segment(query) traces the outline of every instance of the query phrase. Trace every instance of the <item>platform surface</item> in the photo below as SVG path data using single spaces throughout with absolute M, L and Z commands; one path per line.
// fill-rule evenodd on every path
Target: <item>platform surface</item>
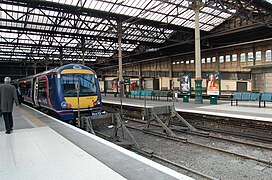
M 55 119 L 26 106 L 23 105 L 18 108 L 14 108 L 13 116 L 14 120 L 14 131 L 10 134 L 5 134 L 3 118 L 0 118 L 0 179 L 7 180 L 63 180 L 117 180 L 122 179 L 139 180 L 137 179 L 146 180 L 173 180 L 178 179 L 191 180 L 191 178 L 134 153 L 114 144 L 68 124 Z
M 178 98 L 178 102 L 168 101 L 164 98 L 161 98 L 161 100 L 150 100 L 150 97 L 146 97 L 146 106 L 149 107 L 155 106 L 174 105 L 177 111 L 184 112 L 189 112 L 202 114 L 222 116 L 225 117 L 241 118 L 242 119 L 256 120 L 272 122 L 272 102 L 267 102 L 265 107 L 259 108 L 259 101 L 242 101 L 238 103 L 238 106 L 235 105 L 233 106 L 230 105 L 230 101 L 224 100 L 218 100 L 218 104 L 210 104 L 210 100 L 206 99 L 203 99 L 203 104 L 196 104 L 194 99 L 190 99 L 188 103 L 182 101 L 182 98 Z M 136 98 L 122 98 L 122 104 L 125 105 L 144 107 L 144 98 L 139 99 L 138 97 Z M 102 102 L 107 103 L 120 104 L 120 97 L 115 97 L 111 94 L 107 94 L 107 96 L 102 95 Z
M 48 127 L 45 127 L 15 130 L 12 134 L 8 135 L 1 133 L 0 136 L 0 147 L 1 151 L 0 160 L 0 175 L 1 179 L 13 180 L 18 179 L 40 179 L 48 180 L 53 179 L 79 179 L 88 179 L 92 177 L 91 179 L 112 179 L 121 180 L 125 178 L 120 175 L 70 142 L 60 135 Z M 90 170 L 85 171 L 86 168 Z

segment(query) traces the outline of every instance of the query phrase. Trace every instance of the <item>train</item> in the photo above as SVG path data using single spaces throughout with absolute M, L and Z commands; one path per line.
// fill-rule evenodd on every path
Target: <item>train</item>
M 69 64 L 59 67 L 27 77 L 17 80 L 17 86 L 20 88 L 23 101 L 30 104 L 34 107 L 39 108 L 45 110 L 55 117 L 63 121 L 74 122 L 78 116 L 78 112 L 80 112 L 80 115 L 89 116 L 97 116 L 101 115 L 102 111 L 101 94 L 98 79 L 96 74 L 94 70 L 84 65 L 80 64 Z

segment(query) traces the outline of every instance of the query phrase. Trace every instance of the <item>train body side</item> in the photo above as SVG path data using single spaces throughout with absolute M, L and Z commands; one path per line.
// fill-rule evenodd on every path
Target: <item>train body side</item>
M 98 81 L 96 75 L 94 71 L 88 67 L 82 65 L 70 64 L 56 69 L 41 73 L 31 77 L 29 77 L 19 81 L 19 85 L 21 88 L 22 94 L 25 102 L 31 103 L 35 107 L 37 107 L 49 110 L 55 117 L 61 120 L 66 121 L 74 120 L 77 116 L 79 108 L 81 115 L 101 115 L 101 95 Z

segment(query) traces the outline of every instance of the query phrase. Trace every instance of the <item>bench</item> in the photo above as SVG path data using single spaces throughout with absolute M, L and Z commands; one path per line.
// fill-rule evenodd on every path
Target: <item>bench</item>
M 135 99 L 136 96 L 140 97 L 138 98 L 141 99 L 141 97 L 147 96 L 145 97 L 151 97 L 151 101 L 153 96 L 153 91 L 134 91 L 134 90 L 130 92 L 131 96 L 133 96 Z
M 161 97 L 166 97 L 167 99 L 168 102 L 168 98 L 173 96 L 171 96 L 171 92 L 169 91 L 154 91 L 154 97 L 157 101 L 157 98 L 159 101 Z
M 264 104 L 264 108 L 265 106 L 267 101 L 270 102 L 268 101 L 272 101 L 272 93 L 262 93 L 259 100 L 259 107 L 261 107 L 261 102 L 265 103 Z
M 237 102 L 236 103 L 236 105 L 238 105 L 238 101 L 258 101 L 260 102 L 261 95 L 260 93 L 242 92 L 236 92 L 232 93 L 232 94 L 230 98 L 231 102 L 231 106 L 233 106 L 233 101 Z M 259 102 L 259 106 L 260 108 L 260 104 Z
M 264 107 L 266 107 L 266 102 L 272 102 L 272 93 L 268 93 L 266 92 L 262 93 L 240 92 L 233 92 L 230 98 L 231 102 L 231 106 L 233 106 L 233 101 L 237 102 L 236 103 L 236 105 L 238 105 L 238 101 L 258 101 L 259 103 L 259 107 L 261 107 L 263 101 Z

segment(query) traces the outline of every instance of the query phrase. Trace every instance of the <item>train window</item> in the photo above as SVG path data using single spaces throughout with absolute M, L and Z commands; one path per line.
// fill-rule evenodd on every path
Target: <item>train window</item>
M 237 61 L 237 54 L 233 54 L 232 57 L 232 61 L 235 62 Z
M 40 93 L 38 95 L 40 99 L 46 99 L 46 87 L 47 89 L 46 85 L 46 81 L 44 80 L 43 80 L 39 81 L 38 91 Z
M 26 81 L 28 82 L 23 82 L 25 83 L 20 84 L 21 90 L 22 95 L 26 95 L 30 97 L 31 83 L 30 81 Z
M 266 61 L 271 61 L 271 50 L 267 50 L 266 53 Z
M 215 63 L 216 61 L 216 57 L 212 57 L 212 62 Z
M 226 55 L 226 62 L 230 62 L 230 55 Z
M 240 56 L 240 62 L 245 62 L 246 58 L 245 60 L 245 53 L 241 53 Z
M 248 61 L 253 61 L 253 52 L 248 52 Z
M 96 79 L 94 76 L 95 75 L 87 74 L 62 74 L 61 77 L 62 88 L 63 90 L 64 96 L 73 97 L 77 96 L 77 84 L 79 84 L 79 96 L 84 96 L 95 95 L 97 94 Z
M 261 51 L 256 51 L 256 61 L 260 61 L 261 59 Z
M 220 56 L 219 58 L 219 62 L 222 63 L 224 63 L 224 56 Z

